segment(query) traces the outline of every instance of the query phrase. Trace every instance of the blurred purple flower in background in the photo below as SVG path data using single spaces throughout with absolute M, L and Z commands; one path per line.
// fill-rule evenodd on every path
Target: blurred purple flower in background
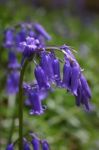
M 51 37 L 41 25 L 37 23 L 35 23 L 34 26 L 34 28 L 38 35 L 42 35 L 46 40 L 51 40 Z
M 43 113 L 43 108 L 41 102 L 41 100 L 39 98 L 39 94 L 36 89 L 29 92 L 29 100 L 32 108 L 30 112 L 31 115 L 35 114 L 33 115 L 39 115 Z
M 8 68 L 11 69 L 16 69 L 20 68 L 20 64 L 19 64 L 17 59 L 15 53 L 11 51 L 9 51 L 8 58 Z
M 11 71 L 9 75 L 8 73 L 7 79 L 6 88 L 7 93 L 10 94 L 14 94 L 18 92 L 19 78 L 20 74 L 19 71 Z
M 14 150 L 14 148 L 13 144 L 9 144 L 6 149 L 7 150 Z
M 31 150 L 30 147 L 30 146 L 27 140 L 24 138 L 23 141 L 23 150 Z
M 4 44 L 5 48 L 11 48 L 13 46 L 14 40 L 14 33 L 13 29 L 8 29 L 5 31 L 5 35 Z
M 20 30 L 17 34 L 16 32 L 15 39 L 15 46 L 17 47 L 17 51 L 22 52 L 22 48 L 21 50 L 19 43 L 25 41 L 26 39 L 26 37 L 27 33 L 25 29 L 21 29 L 21 32 Z
M 32 140 L 31 142 L 34 150 L 39 150 L 40 148 L 40 142 L 38 138 L 38 137 L 35 136 Z
M 45 140 L 43 140 L 42 143 L 42 150 L 50 150 L 48 142 Z

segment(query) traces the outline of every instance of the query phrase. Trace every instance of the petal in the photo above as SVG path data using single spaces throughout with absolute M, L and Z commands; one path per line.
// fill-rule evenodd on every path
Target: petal
M 31 142 L 34 150 L 40 150 L 40 142 L 38 138 L 36 137 L 34 137 Z
M 6 149 L 7 150 L 14 150 L 14 148 L 13 144 L 9 144 Z
M 85 75 L 81 75 L 80 79 L 81 81 L 82 87 L 84 90 L 86 94 L 90 99 L 91 97 L 91 91 L 87 82 L 84 76 Z
M 31 116 L 32 114 L 39 115 L 43 113 L 43 108 L 41 102 L 41 100 L 39 98 L 39 93 L 35 90 L 33 91 L 31 93 L 31 90 L 29 96 L 29 100 L 31 104 L 32 110 L 30 112 Z
M 74 62 L 71 68 L 71 86 L 70 84 L 71 88 L 71 92 L 75 95 L 77 96 L 77 94 L 78 82 L 80 71 L 80 69 L 78 65 Z
M 83 89 L 82 94 L 81 103 L 85 106 L 86 110 L 90 111 L 88 110 L 90 110 L 89 99 L 84 90 Z
M 42 150 L 49 150 L 50 149 L 49 146 L 48 142 L 45 140 L 43 140 L 42 143 Z
M 44 52 L 43 52 L 41 57 L 41 61 L 40 64 L 43 69 L 45 73 L 48 78 L 48 80 L 53 81 L 54 77 L 52 63 L 53 59 L 51 58 L 50 54 L 48 54 Z
M 14 39 L 13 30 L 11 29 L 7 29 L 5 32 L 5 47 L 7 48 L 11 48 L 12 44 L 13 46 Z
M 34 29 L 46 39 L 49 40 L 51 40 L 51 37 L 50 36 L 40 24 L 36 23 L 34 25 Z
M 10 73 L 7 78 L 6 89 L 8 94 L 14 94 L 18 92 L 19 78 L 20 75 L 18 71 L 14 71 Z
M 71 70 L 70 61 L 69 63 L 68 59 L 64 65 L 63 70 L 63 87 L 68 88 L 66 89 L 70 90 L 70 86 L 71 74 Z
M 47 80 L 45 73 L 41 67 L 40 66 L 36 66 L 35 70 L 34 71 L 35 77 L 39 86 L 40 89 L 45 88 L 49 89 L 50 87 L 50 86 Z
M 57 84 L 57 85 L 61 85 L 61 81 L 60 72 L 60 65 L 59 60 L 55 58 L 53 61 L 53 67 L 54 77 Z
M 10 51 L 9 53 L 9 57 L 8 60 L 9 58 L 8 63 L 9 61 L 8 65 L 8 68 L 16 69 L 20 68 L 20 65 L 17 60 L 16 56 L 14 52 Z
M 29 144 L 25 138 L 23 141 L 23 150 L 30 150 L 30 148 Z
M 80 82 L 79 82 L 77 91 L 77 95 L 75 97 L 76 101 L 76 105 L 79 106 L 80 106 L 81 102 L 82 94 L 82 88 Z

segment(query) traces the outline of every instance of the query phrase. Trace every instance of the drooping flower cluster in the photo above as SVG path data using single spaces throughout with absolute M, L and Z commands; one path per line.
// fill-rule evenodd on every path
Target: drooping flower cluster
M 24 55 L 24 53 L 26 54 L 27 53 L 26 57 L 28 58 L 31 56 L 36 56 L 36 54 L 39 58 L 39 63 L 36 63 L 34 71 L 35 78 L 36 80 L 36 84 L 33 86 L 37 89 L 36 90 L 33 88 L 29 88 L 33 90 L 28 91 L 28 99 L 30 99 L 30 101 L 32 109 L 33 109 L 31 114 L 36 114 L 38 115 L 43 113 L 43 110 L 41 106 L 41 102 L 39 99 L 39 91 L 43 90 L 42 89 L 46 91 L 51 90 L 52 85 L 54 85 L 57 87 L 64 88 L 71 93 L 75 97 L 77 106 L 79 106 L 82 104 L 89 112 L 90 108 L 90 103 L 89 101 L 91 97 L 91 92 L 87 82 L 83 74 L 82 75 L 82 70 L 79 65 L 73 54 L 68 46 L 64 45 L 60 47 L 39 47 L 39 45 L 35 45 L 35 41 L 28 44 L 29 39 L 30 41 L 34 40 L 33 38 L 29 37 L 25 43 L 25 46 L 23 52 Z M 63 73 L 60 72 L 60 63 L 61 63 L 60 59 L 56 57 L 55 51 L 57 51 L 57 50 L 64 54 L 63 65 Z M 32 45 L 34 48 L 34 44 L 36 48 L 32 49 L 31 50 Z M 22 42 L 21 45 L 23 44 L 24 47 L 24 42 Z M 26 50 L 25 48 L 26 46 L 27 48 Z M 27 51 L 28 48 L 28 53 Z M 29 53 L 30 55 L 27 54 Z M 37 112 L 35 111 L 38 110 Z
M 44 150 L 49 150 L 50 148 L 48 143 L 47 140 L 43 139 L 44 140 L 39 139 L 36 135 L 32 134 L 32 138 L 30 143 L 30 140 L 29 142 L 25 139 L 27 138 L 23 138 L 23 150 L 32 150 L 30 149 L 37 150 L 41 150 L 39 149 Z M 16 144 L 12 143 L 8 145 L 6 149 L 7 150 L 14 150 L 15 145 Z
M 68 47 L 64 45 L 64 46 L 61 47 L 61 49 L 66 50 L 63 52 L 66 52 L 66 59 L 68 59 L 67 63 L 65 63 L 63 71 L 63 79 L 66 79 L 65 83 L 67 87 L 67 88 L 75 97 L 77 106 L 80 106 L 80 104 L 84 105 L 87 110 L 90 110 L 90 103 L 89 101 L 91 97 L 91 92 L 86 79 L 82 73 L 82 71 L 77 61 L 71 52 L 68 48 Z M 68 72 L 69 72 L 67 76 L 66 77 L 66 69 L 70 71 L 67 71 Z M 67 67 L 65 66 L 66 64 L 67 66 Z

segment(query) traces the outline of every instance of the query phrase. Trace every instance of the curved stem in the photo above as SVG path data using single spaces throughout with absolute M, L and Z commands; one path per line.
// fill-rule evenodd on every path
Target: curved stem
M 68 60 L 75 61 L 75 59 L 74 58 L 69 55 L 71 54 L 69 54 L 63 49 L 59 47 L 51 47 L 49 46 L 44 49 L 49 50 L 51 49 L 56 50 L 62 52 L 63 52 L 63 55 L 64 53 L 67 57 L 68 58 L 70 59 Z M 74 50 L 73 50 L 73 51 L 77 52 Z M 72 50 L 72 49 L 71 48 L 71 50 Z
M 27 59 L 25 60 L 20 72 L 19 86 L 19 96 L 18 94 L 19 98 L 18 96 L 19 100 L 18 104 L 19 118 L 19 150 L 23 150 L 23 88 L 22 87 L 24 74 L 26 67 L 28 63 L 28 60 Z
M 62 52 L 66 55 L 67 54 L 66 51 L 62 49 L 61 51 L 60 47 L 49 46 L 44 49 L 48 50 L 52 50 L 50 49 L 55 50 Z

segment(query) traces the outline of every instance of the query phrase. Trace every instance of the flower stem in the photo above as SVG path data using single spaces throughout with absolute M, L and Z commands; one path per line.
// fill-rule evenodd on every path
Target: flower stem
M 28 63 L 28 60 L 27 59 L 25 60 L 20 72 L 19 86 L 19 94 L 18 101 L 19 99 L 18 105 L 19 119 L 19 150 L 23 150 L 23 88 L 22 87 L 23 83 L 23 79 L 25 70 Z

